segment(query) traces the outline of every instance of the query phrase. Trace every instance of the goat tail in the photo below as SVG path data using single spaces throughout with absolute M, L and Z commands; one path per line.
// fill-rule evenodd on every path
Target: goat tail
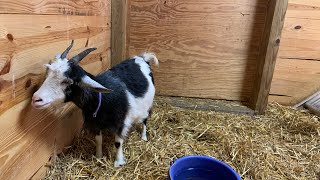
M 149 63 L 150 62 L 152 61 L 156 66 L 159 66 L 159 61 L 154 53 L 150 52 L 148 53 L 146 52 L 140 55 L 140 57 L 142 57 L 145 61 Z

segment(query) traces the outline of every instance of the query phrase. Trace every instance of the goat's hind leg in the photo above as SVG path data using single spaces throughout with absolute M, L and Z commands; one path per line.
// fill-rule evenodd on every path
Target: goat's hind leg
M 148 119 L 151 115 L 151 110 L 148 111 L 148 116 L 141 121 L 143 128 L 141 134 L 141 139 L 145 141 L 147 141 L 147 121 Z
M 126 164 L 123 152 L 123 146 L 124 138 L 125 138 L 130 127 L 131 127 L 132 121 L 127 121 L 129 120 L 125 121 L 125 125 L 124 126 L 120 132 L 120 134 L 115 134 L 115 146 L 117 150 L 116 159 L 114 163 L 114 166 L 117 167 L 121 167 L 125 165 Z
M 149 118 L 145 118 L 144 120 L 143 118 L 142 126 L 143 124 L 143 128 L 141 134 L 141 139 L 145 141 L 147 141 L 147 129 L 146 131 L 147 127 L 147 119 Z
M 122 148 L 124 140 L 124 139 L 119 136 L 120 135 L 115 135 L 115 146 L 117 150 L 116 157 L 116 161 L 115 159 L 114 166 L 117 167 L 121 167 L 125 165 L 126 164 L 125 159 L 123 153 L 123 146 Z

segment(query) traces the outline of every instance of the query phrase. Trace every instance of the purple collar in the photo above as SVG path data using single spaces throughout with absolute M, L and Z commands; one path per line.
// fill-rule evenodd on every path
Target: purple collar
M 101 106 L 102 97 L 102 93 L 100 91 L 99 94 L 99 102 L 95 112 L 93 114 L 94 119 L 96 117 L 99 110 Z

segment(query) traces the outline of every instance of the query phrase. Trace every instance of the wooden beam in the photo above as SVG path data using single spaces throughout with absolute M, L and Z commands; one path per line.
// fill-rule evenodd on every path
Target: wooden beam
M 254 111 L 248 107 L 240 103 L 235 101 L 233 102 L 221 100 L 216 100 L 201 98 L 178 97 L 170 96 L 157 96 L 155 100 L 155 102 L 159 105 L 169 104 L 169 105 L 181 108 L 194 110 L 209 111 L 210 111 L 239 114 L 243 115 L 250 115 L 250 116 L 254 115 Z
M 43 15 L 61 15 L 84 16 L 109 16 L 110 12 L 109 10 L 110 6 L 109 0 L 97 0 L 93 1 L 81 0 L 72 1 L 68 0 L 14 0 L 16 1 L 8 0 L 0 0 L 0 14 L 25 14 L 23 15 L 29 14 L 36 15 L 34 14 Z
M 118 64 L 126 58 L 126 42 L 127 28 L 126 23 L 127 25 L 128 10 L 129 4 L 128 6 L 129 0 L 112 0 L 111 3 L 111 65 L 113 66 Z
M 284 23 L 285 16 L 288 4 L 288 0 L 270 0 L 269 2 L 265 24 L 265 30 L 262 38 L 263 38 L 261 43 L 260 48 L 259 62 L 257 66 L 257 71 L 255 79 L 253 95 L 251 106 L 255 112 L 255 113 L 259 114 L 263 114 L 266 108 L 268 101 L 268 96 L 270 91 L 275 65 L 276 60 L 279 47 L 281 34 Z

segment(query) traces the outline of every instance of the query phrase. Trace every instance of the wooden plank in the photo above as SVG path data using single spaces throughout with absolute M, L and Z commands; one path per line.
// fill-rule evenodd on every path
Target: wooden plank
M 268 98 L 271 86 L 276 60 L 277 55 L 279 47 L 281 34 L 284 22 L 286 12 L 288 3 L 288 0 L 270 0 L 269 2 L 268 11 L 266 19 L 265 31 L 263 36 L 262 41 L 260 48 L 260 53 L 258 67 L 254 87 L 252 102 L 251 106 L 258 114 L 262 114 L 265 110 L 268 102 Z
M 68 0 L 13 0 L 15 1 L 9 0 L 0 0 L 0 14 L 41 14 L 62 15 L 60 14 L 68 15 L 91 16 L 109 16 L 108 8 L 110 8 L 110 0 L 89 0 L 91 1 L 83 0 L 78 0 L 74 1 Z
M 215 100 L 199 98 L 174 97 L 169 97 L 161 96 L 161 98 L 155 98 L 155 102 L 158 106 L 159 105 L 169 104 L 176 107 L 194 110 L 208 111 L 212 111 L 228 113 L 241 114 L 250 115 L 254 115 L 254 111 L 246 106 L 241 104 L 240 102 L 234 102 L 219 100 Z
M 47 110 L 36 110 L 30 106 L 30 97 L 34 90 L 28 90 L 28 93 L 24 97 L 29 99 L 19 102 L 18 102 L 9 109 L 3 112 L 0 116 L 0 125 L 1 129 L 0 134 L 0 179 L 6 178 L 7 179 L 29 179 L 43 164 L 47 162 L 54 149 L 58 152 L 64 147 L 70 143 L 77 131 L 81 128 L 82 122 L 81 112 L 72 105 L 60 106 Z M 96 67 L 102 67 L 102 61 L 97 61 L 82 65 L 90 73 L 96 74 L 102 70 Z M 17 89 L 21 88 L 23 94 L 24 86 L 17 83 L 16 84 Z M 34 78 L 42 78 L 43 74 L 35 74 Z M 13 98 L 9 98 L 11 102 L 16 100 Z
M 12 1 L 6 0 L 0 0 L 0 119 L 0 179 L 29 179 L 47 162 L 52 153 L 61 151 L 65 146 L 70 144 L 82 125 L 81 111 L 72 104 L 55 107 L 45 110 L 37 110 L 31 107 L 30 102 L 31 96 L 44 78 L 44 69 L 42 65 L 49 62 L 57 52 L 62 52 L 70 43 L 71 39 L 75 39 L 75 45 L 68 56 L 72 56 L 89 47 L 97 47 L 98 49 L 85 58 L 81 63 L 84 69 L 91 73 L 96 74 L 110 67 L 111 9 L 110 0 L 92 0 L 88 1 L 80 0 L 75 1 L 55 0 L 33 0 L 29 1 L 23 0 Z
M 320 49 L 320 25 L 319 27 L 320 19 L 320 1 L 316 0 L 311 0 L 307 1 L 301 0 L 289 0 L 289 4 L 282 35 L 282 40 L 278 55 L 278 61 L 276 65 L 275 72 L 269 99 L 270 103 L 275 101 L 287 105 L 293 105 L 301 101 L 309 96 L 319 90 L 319 77 L 317 74 L 320 67 L 320 57 L 319 53 Z
M 320 19 L 320 1 L 314 0 L 305 1 L 303 0 L 290 0 L 286 16 L 285 23 L 282 35 L 282 42 L 281 47 L 279 53 L 280 58 L 296 59 L 315 60 L 320 60 L 319 54 L 320 48 L 319 46 L 320 42 L 320 25 L 319 27 Z
M 45 175 L 46 176 L 49 169 L 49 167 L 45 165 L 42 166 L 37 170 L 35 174 L 33 174 L 29 180 L 40 180 L 44 179 Z
M 111 9 L 112 13 L 111 12 L 112 20 L 111 19 L 112 24 L 111 49 L 112 50 L 111 55 L 112 63 L 111 61 L 112 66 L 114 66 L 118 64 L 126 58 L 126 44 L 127 34 L 128 6 L 129 0 L 112 0 L 112 5 Z
M 288 9 L 286 16 L 287 20 L 288 18 L 292 18 L 311 19 L 309 20 L 315 19 L 319 19 L 320 11 L 319 12 L 320 6 L 320 1 L 316 0 L 307 0 L 309 1 L 303 0 L 289 0 Z
M 81 118 L 81 112 L 72 106 L 68 105 L 57 109 L 43 110 L 37 110 L 31 107 L 29 99 L 18 104 L 0 116 L 1 137 L 0 140 L 0 179 L 14 180 L 15 179 L 28 179 L 45 163 L 46 163 L 56 147 L 58 152 L 72 141 L 76 132 L 78 132 L 82 125 Z
M 276 65 L 274 76 L 270 93 L 269 102 L 278 102 L 285 105 L 292 105 L 296 104 L 300 102 L 305 98 L 311 95 L 320 89 L 320 63 L 317 61 L 304 60 L 292 59 L 284 59 L 278 58 Z
M 259 52 L 260 38 L 263 32 L 265 15 L 267 5 L 265 1 L 240 0 L 230 1 L 218 0 L 214 1 L 208 0 L 178 0 L 174 1 L 154 0 L 131 0 L 130 11 L 129 53 L 131 56 L 145 51 L 154 51 L 157 55 L 160 61 L 160 68 L 154 70 L 158 95 L 163 95 L 197 97 L 232 100 L 249 101 L 252 91 L 253 78 L 255 70 L 256 62 Z
M 110 66 L 110 40 L 110 26 L 106 22 L 110 21 L 110 17 L 96 17 L 76 16 L 70 17 L 50 15 L 13 15 L 0 15 L 0 29 L 4 29 L 0 34 L 0 46 L 2 50 L 0 54 L 0 114 L 14 105 L 30 97 L 32 93 L 42 80 L 44 69 L 42 65 L 49 62 L 52 57 L 58 52 L 62 52 L 70 43 L 70 39 L 75 39 L 75 45 L 69 54 L 72 56 L 88 47 L 97 47 L 98 49 L 85 58 L 80 64 L 85 65 L 92 64 L 100 68 L 94 68 L 94 73 L 100 72 Z M 15 38 L 11 41 L 7 38 L 8 34 Z M 24 26 L 20 26 L 20 22 L 24 22 Z M 33 22 L 36 17 L 38 22 Z M 12 98 L 11 102 L 6 100 Z
M 4 39 L 8 42 L 15 43 L 17 39 L 22 38 L 28 38 L 34 36 L 36 37 L 47 34 L 54 33 L 50 35 L 53 36 L 50 40 L 56 40 L 55 36 L 60 35 L 55 33 L 59 33 L 64 32 L 64 38 L 72 38 L 69 31 L 76 29 L 86 28 L 87 32 L 93 31 L 94 33 L 95 29 L 94 28 L 110 29 L 110 24 L 105 22 L 109 22 L 111 17 L 109 16 L 104 17 L 84 16 L 71 16 L 49 15 L 27 15 L 5 14 L 0 14 L 0 22 L 1 20 L 0 29 L 0 36 L 1 40 Z M 21 22 L 24 22 L 24 26 L 21 26 Z M 33 40 L 38 42 L 38 39 Z M 60 38 L 61 35 L 57 37 Z M 20 43 L 16 45 L 21 45 Z
M 281 47 L 279 53 L 279 58 L 295 59 L 316 60 L 320 61 L 319 50 L 320 52 L 320 25 L 319 27 L 320 19 L 320 13 L 318 19 L 312 19 L 290 18 L 286 18 L 285 26 L 283 32 L 283 39 Z

